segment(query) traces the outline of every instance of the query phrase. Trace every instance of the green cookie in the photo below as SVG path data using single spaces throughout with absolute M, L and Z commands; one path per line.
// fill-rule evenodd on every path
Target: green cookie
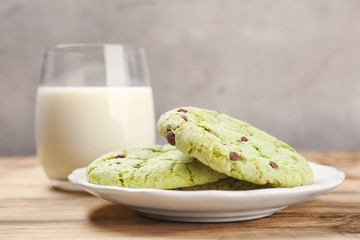
M 266 133 L 244 122 L 231 117 L 225 114 L 218 114 L 217 112 L 193 107 L 186 107 L 172 110 L 163 114 L 159 119 L 157 127 L 160 134 L 166 138 L 169 143 L 184 153 L 197 159 L 214 170 L 235 178 L 245 181 L 261 185 L 271 185 L 275 187 L 293 187 L 312 184 L 313 180 L 313 174 L 311 169 L 305 158 L 298 154 L 295 150 L 285 143 Z
M 263 185 L 259 185 L 243 181 L 234 178 L 228 177 L 230 178 L 220 179 L 219 181 L 212 183 L 202 184 L 204 185 L 198 185 L 190 187 L 180 188 L 176 190 L 180 190 L 187 191 L 210 190 L 230 190 L 234 191 L 247 190 L 252 190 L 259 189 L 270 188 L 270 186 Z
M 88 182 L 95 184 L 116 186 L 134 188 L 151 188 L 168 189 L 193 186 L 194 185 L 204 184 L 217 181 L 226 176 L 213 170 L 192 157 L 185 155 L 172 146 L 168 145 L 161 146 L 158 145 L 145 148 L 124 149 L 116 152 L 109 153 L 97 159 L 88 166 L 87 171 Z

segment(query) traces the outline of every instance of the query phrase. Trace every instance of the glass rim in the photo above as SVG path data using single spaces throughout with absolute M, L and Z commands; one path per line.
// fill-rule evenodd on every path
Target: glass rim
M 81 85 L 102 86 L 103 84 L 92 79 L 92 76 L 99 74 L 107 79 L 111 79 L 113 85 L 130 86 L 151 86 L 146 54 L 145 50 L 136 46 L 105 43 L 67 43 L 47 47 L 43 53 L 43 61 L 41 71 L 39 86 L 54 85 L 49 79 L 57 79 L 61 74 L 75 72 L 81 75 L 83 79 Z M 74 86 L 79 83 L 69 83 L 64 85 Z M 55 63 L 59 64 L 60 68 L 54 66 Z M 56 83 L 58 87 L 62 84 Z M 121 81 L 114 78 L 121 78 Z M 70 65 L 65 62 L 71 63 Z
M 62 43 L 64 44 L 59 44 L 52 46 L 51 46 L 44 48 L 44 52 L 47 53 L 51 52 L 58 53 L 75 53 L 87 55 L 88 54 L 93 54 L 93 53 L 89 51 L 84 51 L 80 49 L 84 48 L 94 48 L 92 49 L 100 48 L 104 48 L 105 46 L 109 46 L 125 48 L 130 49 L 141 52 L 144 54 L 145 52 L 144 48 L 139 46 L 123 44 L 105 43 Z

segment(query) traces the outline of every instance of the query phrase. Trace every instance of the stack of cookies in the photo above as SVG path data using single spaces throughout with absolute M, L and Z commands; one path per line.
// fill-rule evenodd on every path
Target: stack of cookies
M 313 173 L 306 159 L 285 143 L 266 133 L 244 122 L 224 114 L 218 114 L 217 112 L 193 107 L 184 107 L 171 110 L 163 114 L 158 121 L 157 128 L 160 134 L 165 137 L 169 144 L 163 146 L 159 145 L 142 148 L 125 149 L 107 154 L 97 159 L 87 167 L 88 182 L 96 184 L 135 188 L 147 188 L 193 190 L 245 190 L 276 187 L 294 187 L 312 184 L 313 180 Z

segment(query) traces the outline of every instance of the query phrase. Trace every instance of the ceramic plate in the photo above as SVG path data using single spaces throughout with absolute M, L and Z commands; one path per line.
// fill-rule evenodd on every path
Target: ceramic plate
M 193 222 L 224 222 L 248 220 L 260 218 L 268 216 L 281 209 L 285 208 L 290 205 L 305 201 L 325 192 L 330 190 L 338 185 L 343 181 L 345 176 L 343 172 L 331 167 L 309 162 L 314 174 L 314 183 L 311 185 L 292 188 L 279 188 L 238 191 L 208 190 L 200 191 L 186 191 L 154 189 L 136 189 L 121 187 L 98 185 L 92 184 L 87 181 L 86 174 L 86 168 L 75 169 L 67 178 L 74 184 L 88 192 L 96 196 L 115 203 L 123 204 L 132 209 L 144 215 L 155 218 L 174 221 Z

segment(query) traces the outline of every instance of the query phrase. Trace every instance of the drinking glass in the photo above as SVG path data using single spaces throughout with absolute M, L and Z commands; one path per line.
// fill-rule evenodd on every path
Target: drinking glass
M 67 180 L 67 176 L 76 168 L 85 167 L 91 162 L 105 153 L 123 148 L 138 147 L 155 144 L 155 126 L 153 97 L 144 50 L 135 47 L 119 45 L 89 44 L 66 44 L 45 49 L 40 81 L 37 93 L 36 120 L 36 136 L 37 154 L 47 175 L 55 187 L 70 190 L 78 189 Z

